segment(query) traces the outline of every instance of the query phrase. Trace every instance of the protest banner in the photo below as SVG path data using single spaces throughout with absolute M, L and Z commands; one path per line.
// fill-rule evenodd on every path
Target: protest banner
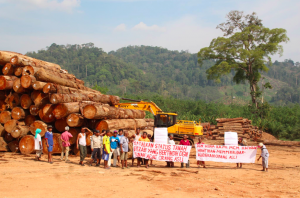
M 191 146 L 176 145 L 164 144 L 150 142 L 134 141 L 133 143 L 134 157 L 138 157 L 142 158 L 155 160 L 160 161 L 164 161 L 181 162 L 186 163 L 188 162 L 191 148 Z
M 232 146 L 214 145 L 200 144 L 196 144 L 196 159 L 200 161 L 210 161 L 219 162 L 240 163 L 255 163 L 255 159 L 257 150 L 257 146 Z

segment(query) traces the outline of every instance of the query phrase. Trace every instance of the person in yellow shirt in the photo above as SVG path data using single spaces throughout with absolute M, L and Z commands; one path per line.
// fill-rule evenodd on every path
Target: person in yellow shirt
M 139 141 L 147 142 L 151 142 L 150 141 L 147 136 L 147 132 L 143 132 L 143 134 L 139 139 Z M 140 158 L 138 158 L 137 167 L 140 167 L 141 161 L 142 163 L 142 158 L 138 157 Z M 146 166 L 146 168 L 149 168 L 148 163 L 148 159 L 144 159 L 144 162 Z
M 104 168 L 106 169 L 110 169 L 110 167 L 108 165 L 109 155 L 111 151 L 110 145 L 110 141 L 109 130 L 102 130 L 102 132 L 105 132 L 105 136 L 103 138 L 103 153 L 102 158 L 104 161 Z

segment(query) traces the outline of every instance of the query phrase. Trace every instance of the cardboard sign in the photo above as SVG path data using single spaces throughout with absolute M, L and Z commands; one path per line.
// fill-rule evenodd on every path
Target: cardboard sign
M 142 158 L 155 160 L 160 161 L 164 161 L 181 162 L 186 163 L 188 162 L 191 148 L 191 146 L 176 145 L 164 144 L 149 142 L 133 141 L 133 146 L 134 156 Z
M 224 141 L 225 145 L 232 145 L 237 146 L 238 144 L 238 136 L 236 132 L 225 132 L 224 135 Z
M 168 132 L 167 128 L 155 128 L 154 131 L 154 142 L 156 143 L 167 144 L 168 142 Z
M 257 150 L 257 146 L 242 146 L 214 145 L 200 144 L 196 144 L 196 159 L 200 161 L 210 161 L 219 162 L 240 163 L 255 163 L 255 159 Z

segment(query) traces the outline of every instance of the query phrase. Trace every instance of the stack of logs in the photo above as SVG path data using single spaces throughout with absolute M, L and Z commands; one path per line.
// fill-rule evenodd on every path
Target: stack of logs
M 47 129 L 47 125 L 52 125 L 54 134 L 54 153 L 61 153 L 61 147 L 60 134 L 64 131 L 66 126 L 69 126 L 73 137 L 70 142 L 73 146 L 75 142 L 81 127 L 86 127 L 90 129 L 105 130 L 111 130 L 126 129 L 133 130 L 136 128 L 149 129 L 153 129 L 153 120 L 145 119 L 145 111 L 122 109 L 114 107 L 119 103 L 120 97 L 116 96 L 100 94 L 100 92 L 84 86 L 84 82 L 73 75 L 62 69 L 59 65 L 39 60 L 17 53 L 4 51 L 0 51 L 0 67 L 1 71 L 0 84 L 0 151 L 8 151 L 17 152 L 19 151 L 23 154 L 29 154 L 34 152 L 34 139 L 35 131 L 38 127 L 43 131 L 39 134 L 43 137 Z M 87 133 L 87 145 L 90 145 L 90 136 L 93 134 Z M 73 150 L 75 154 L 79 154 L 74 145 Z M 46 147 L 44 146 L 44 153 L 47 153 Z

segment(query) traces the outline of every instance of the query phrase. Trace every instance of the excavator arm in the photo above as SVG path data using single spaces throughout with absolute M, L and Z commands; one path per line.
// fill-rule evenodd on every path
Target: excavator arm
M 151 101 L 149 102 L 137 100 L 128 99 L 122 98 L 124 100 L 128 100 L 133 102 L 125 103 L 120 103 L 117 105 L 115 105 L 115 107 L 120 108 L 131 109 L 135 109 L 139 110 L 148 111 L 154 115 L 157 115 L 158 113 L 162 113 L 162 111 L 155 103 Z

